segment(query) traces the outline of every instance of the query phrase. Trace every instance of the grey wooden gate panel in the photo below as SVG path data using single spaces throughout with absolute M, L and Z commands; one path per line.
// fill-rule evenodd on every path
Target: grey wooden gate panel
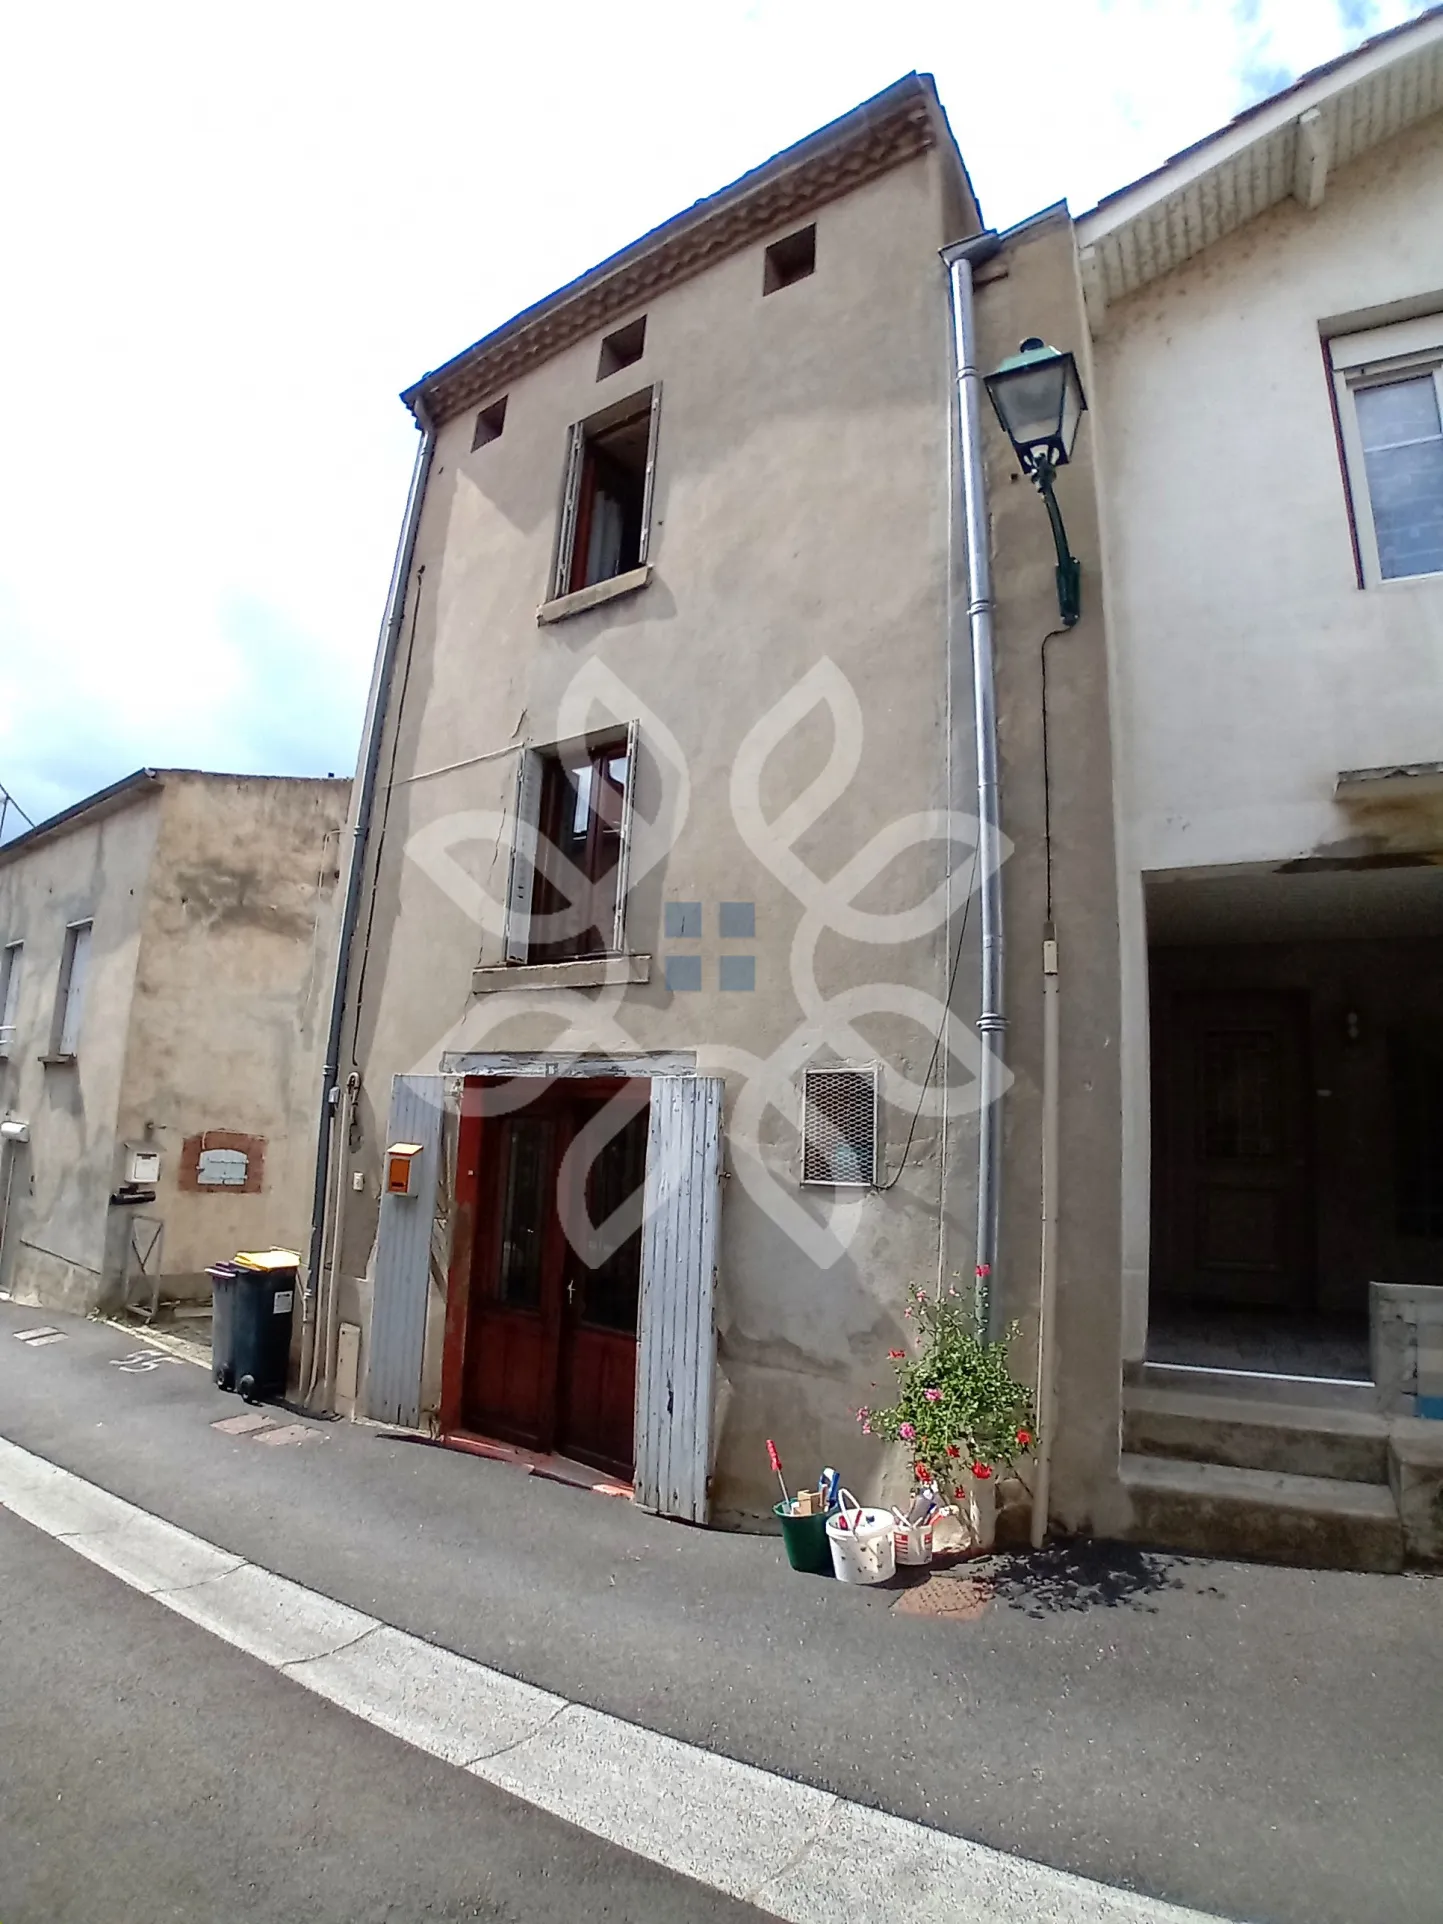
M 445 1084 L 441 1076 L 397 1075 L 394 1079 L 385 1143 L 412 1142 L 422 1144 L 416 1194 L 407 1197 L 381 1196 L 367 1374 L 367 1412 L 373 1419 L 417 1427 L 419 1419 L 433 1220 L 436 1212 Z
M 637 1380 L 635 1500 L 642 1508 L 700 1523 L 707 1521 L 715 1359 L 715 1295 L 719 1234 L 723 1082 L 716 1078 L 660 1076 L 652 1079 L 642 1258 Z

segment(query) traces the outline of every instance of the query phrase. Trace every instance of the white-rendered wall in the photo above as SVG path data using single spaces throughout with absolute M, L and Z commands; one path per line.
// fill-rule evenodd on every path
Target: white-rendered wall
M 1316 213 L 1286 202 L 1169 276 L 1110 309 L 1093 353 L 1106 524 L 1123 951 L 1125 1354 L 1140 1355 L 1145 1332 L 1148 1225 L 1147 973 L 1141 878 L 1148 872 L 1287 860 L 1355 842 L 1357 826 L 1332 797 L 1338 771 L 1443 757 L 1443 577 L 1358 588 L 1319 324 L 1434 293 L 1443 314 L 1443 120 L 1435 119 L 1334 176 Z

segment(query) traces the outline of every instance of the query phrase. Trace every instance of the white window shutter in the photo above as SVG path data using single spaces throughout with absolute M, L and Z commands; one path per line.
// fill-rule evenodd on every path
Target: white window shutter
M 507 962 L 526 962 L 530 946 L 530 925 L 534 887 L 543 770 L 541 759 L 533 750 L 523 748 L 518 767 L 511 858 L 508 883 L 505 952 Z
M 637 1369 L 635 1500 L 643 1509 L 703 1524 L 708 1519 L 715 1375 L 715 1299 L 719 1238 L 723 1081 L 718 1077 L 660 1076 L 652 1078 L 643 1226 Z
M 626 747 L 626 774 L 619 831 L 619 847 L 615 874 L 616 886 L 612 948 L 617 954 L 626 953 L 626 918 L 636 779 L 639 724 L 634 720 L 628 724 Z
M 73 1055 L 77 1052 L 91 939 L 91 924 L 77 925 L 71 933 L 69 965 L 59 1047 L 60 1055 Z

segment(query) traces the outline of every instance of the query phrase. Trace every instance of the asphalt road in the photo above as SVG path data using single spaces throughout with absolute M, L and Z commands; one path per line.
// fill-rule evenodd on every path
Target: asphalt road
M 45 1319 L 0 1302 L 0 1434 L 251 1560 L 434 1642 L 580 1702 L 853 1799 L 1058 1867 L 1228 1917 L 1287 1924 L 1438 1924 L 1443 1861 L 1437 1785 L 1443 1778 L 1443 1582 L 1189 1560 L 1097 1546 L 999 1562 L 986 1606 L 962 1621 L 903 1616 L 897 1593 L 859 1591 L 787 1573 L 776 1541 L 694 1531 L 495 1465 L 336 1424 L 311 1445 L 271 1447 L 211 1427 L 239 1410 L 188 1363 L 129 1374 L 116 1366 L 138 1339 L 64 1320 L 65 1340 L 32 1351 L 12 1334 Z
M 740 1924 L 758 1911 L 636 1859 L 418 1752 L 253 1661 L 0 1510 L 0 1918 L 7 1924 L 293 1924 L 419 1924 L 419 1920 L 494 1920 L 496 1924 L 574 1924 L 582 1918 L 645 1924 Z

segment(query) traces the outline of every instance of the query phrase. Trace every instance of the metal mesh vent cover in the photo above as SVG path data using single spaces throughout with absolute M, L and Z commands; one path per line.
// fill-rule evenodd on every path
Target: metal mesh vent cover
M 803 1182 L 872 1187 L 876 1177 L 876 1070 L 828 1069 L 804 1072 Z

